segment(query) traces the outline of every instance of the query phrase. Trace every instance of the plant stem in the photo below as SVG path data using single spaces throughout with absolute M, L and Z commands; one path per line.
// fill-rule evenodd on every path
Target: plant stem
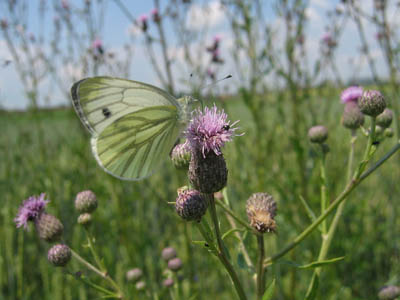
M 264 274 L 265 270 L 263 266 L 263 262 L 265 257 L 264 240 L 264 236 L 262 235 L 258 235 L 257 237 L 258 251 L 257 272 L 257 300 L 261 300 L 264 294 L 265 288 L 265 278 Z
M 102 272 L 103 273 L 105 274 L 106 273 L 106 269 L 104 265 L 101 261 L 96 251 L 95 250 L 92 239 L 92 236 L 90 232 L 86 228 L 87 240 L 88 242 L 88 246 L 91 252 L 96 263 L 97 267 L 99 267 Z
M 310 225 L 301 233 L 289 244 L 279 252 L 268 258 L 264 262 L 264 267 L 270 265 L 294 248 L 312 232 L 339 204 L 343 202 L 350 193 L 365 179 L 385 162 L 392 156 L 400 149 L 400 141 L 398 141 L 396 145 L 376 163 L 366 171 L 359 176 L 358 179 L 352 179 L 348 184 L 341 194 L 332 202 L 322 215 L 321 215 Z
M 244 291 L 237 274 L 229 261 L 227 257 L 225 248 L 221 237 L 218 218 L 217 216 L 214 195 L 212 194 L 205 194 L 206 197 L 209 203 L 209 208 L 211 217 L 213 224 L 218 247 L 217 256 L 227 271 L 232 281 L 240 300 L 246 300 L 247 298 Z
M 113 286 L 115 290 L 118 294 L 121 299 L 123 298 L 123 294 L 120 288 L 112 278 L 105 272 L 103 272 L 98 269 L 91 264 L 83 258 L 73 250 L 71 249 L 72 256 L 89 269 L 97 274 L 105 280 L 112 286 Z
M 324 150 L 322 145 L 321 144 L 321 149 L 322 153 L 320 165 L 321 186 L 321 214 L 323 214 L 326 209 L 327 205 L 327 196 L 328 198 L 327 191 L 327 186 L 326 165 L 326 154 Z M 327 226 L 326 221 L 325 219 L 322 223 L 322 237 L 324 240 L 327 230 Z

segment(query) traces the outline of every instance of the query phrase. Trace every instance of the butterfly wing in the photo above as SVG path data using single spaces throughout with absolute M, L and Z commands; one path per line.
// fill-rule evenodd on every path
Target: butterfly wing
M 181 112 L 180 106 L 174 98 L 162 90 L 152 86 L 138 82 L 107 77 L 96 77 L 85 79 L 76 83 L 71 90 L 74 106 L 84 125 L 92 134 L 91 144 L 93 153 L 98 163 L 105 171 L 118 178 L 129 180 L 139 180 L 149 176 L 157 169 L 174 144 L 182 129 L 179 119 Z

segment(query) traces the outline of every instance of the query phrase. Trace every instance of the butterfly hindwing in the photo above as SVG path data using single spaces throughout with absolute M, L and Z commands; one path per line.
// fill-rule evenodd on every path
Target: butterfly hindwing
M 179 105 L 175 98 L 170 95 L 166 92 L 154 86 L 135 81 L 110 77 L 94 77 L 80 80 L 72 86 L 71 91 L 73 105 L 83 124 L 93 134 L 99 134 L 108 126 L 118 119 L 128 114 L 142 109 L 148 107 L 164 105 L 172 105 L 179 108 Z
M 169 153 L 181 131 L 178 121 L 177 107 L 172 105 L 154 106 L 135 111 L 124 116 L 116 120 L 104 129 L 100 134 L 93 136 L 92 141 L 92 150 L 99 164 L 109 173 L 121 179 L 139 180 L 149 176 L 153 173 Z

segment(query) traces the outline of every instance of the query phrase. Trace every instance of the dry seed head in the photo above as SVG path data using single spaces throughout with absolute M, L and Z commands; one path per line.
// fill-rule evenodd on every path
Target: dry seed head
M 274 219 L 276 215 L 277 206 L 272 196 L 266 193 L 254 193 L 247 201 L 246 209 L 250 224 L 254 228 L 259 232 L 263 233 L 268 232 L 275 232 L 276 228 L 276 223 Z

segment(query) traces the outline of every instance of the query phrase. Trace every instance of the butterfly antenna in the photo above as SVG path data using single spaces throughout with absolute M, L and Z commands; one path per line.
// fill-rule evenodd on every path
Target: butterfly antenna
M 201 90 L 208 87 L 212 86 L 222 81 L 227 79 L 232 78 L 232 75 L 230 74 L 228 75 L 223 78 L 217 80 L 211 83 L 205 85 L 201 87 L 200 86 L 200 90 Z

